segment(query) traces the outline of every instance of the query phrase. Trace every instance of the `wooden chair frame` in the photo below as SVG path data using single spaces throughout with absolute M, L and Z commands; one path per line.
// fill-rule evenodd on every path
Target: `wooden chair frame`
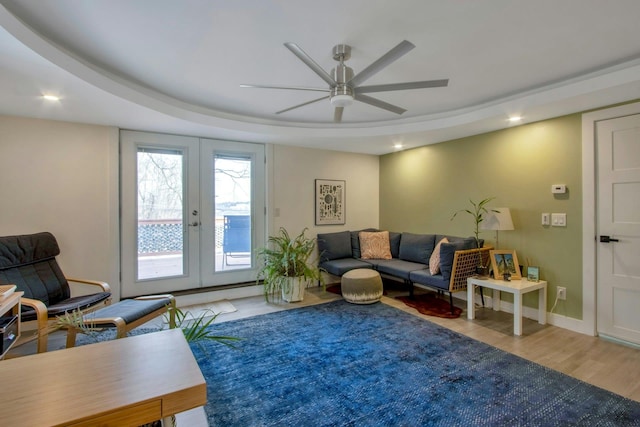
M 22 323 L 21 328 L 25 325 L 30 325 L 35 323 L 36 326 L 34 334 L 22 334 L 16 346 L 25 344 L 37 339 L 37 352 L 42 353 L 47 351 L 48 339 L 48 334 L 60 329 L 61 327 L 57 325 L 57 318 L 49 318 L 47 308 L 45 304 L 38 300 L 23 297 L 21 300 L 22 305 L 30 307 L 34 309 L 36 313 L 36 320 Z M 101 292 L 111 292 L 110 286 L 106 282 L 91 280 L 72 278 L 65 278 L 69 283 L 78 283 L 84 285 L 99 287 Z M 110 304 L 113 298 L 109 297 L 104 301 L 89 308 L 83 310 L 83 314 L 89 313 Z

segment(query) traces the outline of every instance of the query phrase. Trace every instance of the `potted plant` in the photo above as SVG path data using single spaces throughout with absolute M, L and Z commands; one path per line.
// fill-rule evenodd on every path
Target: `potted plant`
M 471 199 L 469 200 L 474 209 L 462 209 L 455 212 L 451 218 L 452 221 L 460 212 L 464 212 L 468 214 L 473 218 L 474 224 L 474 234 L 477 248 L 480 249 L 480 241 L 479 236 L 481 223 L 484 219 L 484 215 L 490 211 L 485 206 L 496 197 L 488 197 L 476 203 Z M 488 275 L 488 262 L 486 266 L 482 264 L 482 259 L 479 254 L 478 261 L 477 273 L 482 276 L 484 275 Z M 492 209 L 491 212 L 499 212 Z
M 263 262 L 257 276 L 258 281 L 263 280 L 265 300 L 270 301 L 279 297 L 288 302 L 295 302 L 303 300 L 305 289 L 310 282 L 316 280 L 322 281 L 320 269 L 309 265 L 309 260 L 316 246 L 316 239 L 305 237 L 306 227 L 301 233 L 292 239 L 287 230 L 281 227 L 278 235 L 269 237 L 267 247 L 260 249 L 258 253 Z

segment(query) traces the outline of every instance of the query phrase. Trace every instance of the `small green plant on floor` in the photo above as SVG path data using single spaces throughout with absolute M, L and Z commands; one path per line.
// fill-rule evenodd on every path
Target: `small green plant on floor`
M 72 311 L 66 312 L 62 315 L 56 317 L 56 321 L 55 326 L 60 329 L 74 328 L 80 333 L 85 335 L 93 342 L 99 342 L 98 335 L 104 330 L 101 328 L 96 328 L 94 323 L 86 323 L 82 320 L 84 314 L 81 310 L 77 309 Z
M 212 310 L 205 310 L 197 317 L 192 316 L 189 311 L 183 311 L 178 308 L 173 309 L 169 306 L 169 310 L 175 310 L 175 327 L 182 329 L 188 343 L 196 343 L 204 350 L 201 343 L 204 341 L 216 341 L 230 347 L 234 347 L 233 342 L 241 340 L 240 338 L 228 336 L 215 335 L 209 328 L 220 313 L 216 313 Z M 75 328 L 77 332 L 85 335 L 89 338 L 91 342 L 100 342 L 99 334 L 103 332 L 106 328 L 96 328 L 94 324 L 83 320 L 84 313 L 80 310 L 74 310 L 57 317 L 56 322 L 56 327 L 61 328 Z M 164 315 L 165 323 L 169 324 L 168 313 Z
M 220 313 L 216 313 L 209 309 L 205 310 L 197 317 L 192 316 L 189 311 L 183 311 L 176 307 L 175 309 L 175 319 L 176 327 L 182 329 L 187 341 L 191 343 L 197 343 L 204 352 L 204 349 L 201 343 L 204 341 L 215 341 L 230 347 L 235 348 L 233 342 L 241 340 L 241 338 L 228 336 L 222 336 L 214 334 L 209 328 L 217 318 Z

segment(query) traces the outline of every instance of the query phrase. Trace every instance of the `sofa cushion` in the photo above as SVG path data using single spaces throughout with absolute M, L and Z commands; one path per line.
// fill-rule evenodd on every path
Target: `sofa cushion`
M 401 239 L 402 234 L 397 232 L 389 232 L 390 247 L 392 258 L 399 258 L 399 251 Z
M 422 234 L 402 233 L 399 250 L 399 258 L 406 261 L 409 261 L 428 265 L 433 250 L 435 245 L 435 235 L 429 234 Z
M 475 245 L 475 237 L 471 236 L 467 237 L 463 237 L 446 235 L 441 235 L 437 234 L 436 237 L 436 242 L 439 242 L 441 239 L 446 237 L 448 239 L 449 243 L 462 241 L 466 241 L 468 239 L 474 239 L 474 247 L 472 248 L 477 248 L 477 245 Z M 484 246 L 484 239 L 479 239 L 479 241 L 480 247 Z
M 361 256 L 362 259 L 392 259 L 390 248 L 389 235 L 389 231 L 371 232 L 363 232 L 365 231 L 359 233 Z
M 377 261 L 376 268 L 379 272 L 391 275 L 400 278 L 405 279 L 409 279 L 411 271 L 426 269 L 424 264 L 401 260 L 399 259 L 392 259 L 390 260 L 381 260 Z
M 476 248 L 476 242 L 474 237 L 447 243 L 443 243 L 440 248 L 440 267 L 443 280 L 449 282 L 451 275 L 454 259 L 455 251 L 462 250 L 472 249 Z
M 352 231 L 351 234 L 351 242 L 352 256 L 355 258 L 361 258 L 361 251 L 360 246 L 359 233 L 363 231 L 368 232 L 372 232 L 379 231 L 378 229 L 372 228 L 366 228 L 368 229 L 364 229 L 357 231 Z
M 333 275 L 337 276 L 341 276 L 345 273 L 351 270 L 361 268 L 365 268 L 372 269 L 373 265 L 364 261 L 358 259 L 352 258 L 344 258 L 342 259 L 338 259 L 326 261 L 319 264 L 319 268 Z
M 432 275 L 427 268 L 422 270 L 416 270 L 411 272 L 409 278 L 412 283 L 420 285 L 424 285 L 430 287 L 445 290 L 449 290 L 449 280 L 444 280 L 441 274 Z
M 449 243 L 448 238 L 444 237 L 437 243 L 431 256 L 429 262 L 429 270 L 432 276 L 440 272 L 440 248 L 443 243 Z
M 345 231 L 341 232 L 317 234 L 317 240 L 318 250 L 321 262 L 330 260 L 346 258 L 351 258 L 352 256 L 351 240 L 349 231 Z

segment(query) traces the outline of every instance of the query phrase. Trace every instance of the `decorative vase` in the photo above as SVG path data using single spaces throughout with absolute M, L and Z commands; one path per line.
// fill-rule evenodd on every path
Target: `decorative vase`
M 306 282 L 303 278 L 297 277 L 291 277 L 287 279 L 287 283 L 282 289 L 282 297 L 284 301 L 289 302 L 298 302 L 303 300 L 306 286 Z

